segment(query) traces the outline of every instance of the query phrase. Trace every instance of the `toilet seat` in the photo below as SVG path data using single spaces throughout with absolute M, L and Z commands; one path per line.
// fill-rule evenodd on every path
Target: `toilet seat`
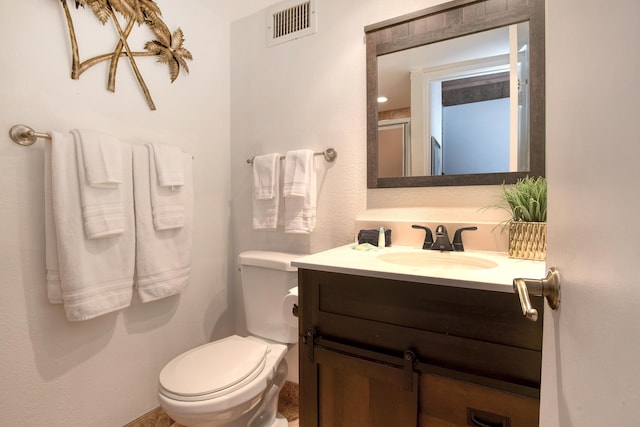
M 195 402 L 207 400 L 226 395 L 241 388 L 256 378 L 263 371 L 269 351 L 269 346 L 264 342 L 245 338 L 234 335 L 223 339 L 200 346 L 178 356 L 171 361 L 162 369 L 159 379 L 159 392 L 169 398 L 180 401 L 189 402 Z

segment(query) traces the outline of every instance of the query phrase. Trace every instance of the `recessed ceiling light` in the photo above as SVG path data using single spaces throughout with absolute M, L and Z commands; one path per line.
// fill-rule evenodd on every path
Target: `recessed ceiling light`
M 383 103 L 388 101 L 388 98 L 384 96 L 380 96 L 377 98 L 377 102 L 379 103 Z

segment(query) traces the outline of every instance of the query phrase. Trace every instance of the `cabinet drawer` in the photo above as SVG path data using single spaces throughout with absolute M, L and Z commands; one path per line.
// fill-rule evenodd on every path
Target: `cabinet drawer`
M 527 321 L 522 315 L 516 294 L 409 282 L 402 282 L 386 279 L 361 277 L 356 281 L 352 276 L 344 274 L 302 270 L 299 283 L 304 283 L 305 291 L 313 293 L 310 300 L 313 305 L 313 313 L 319 316 L 330 314 L 368 320 L 451 336 L 466 338 L 537 351 L 542 349 L 543 301 L 541 297 L 532 297 L 532 305 L 542 314 L 537 322 Z M 317 325 L 320 318 L 311 320 Z
M 539 403 L 537 399 L 509 393 L 487 387 L 455 380 L 437 375 L 422 374 L 420 380 L 419 415 L 419 427 L 452 427 L 475 426 L 516 427 L 539 427 Z

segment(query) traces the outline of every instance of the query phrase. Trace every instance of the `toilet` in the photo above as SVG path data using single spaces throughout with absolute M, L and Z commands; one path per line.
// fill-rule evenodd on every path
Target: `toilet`
M 297 268 L 291 266 L 291 261 L 303 255 L 276 252 L 258 251 L 246 251 L 239 255 L 246 324 L 250 336 L 243 337 L 235 335 L 211 342 L 190 350 L 171 360 L 160 372 L 158 397 L 160 405 L 173 420 L 188 427 L 284 427 L 288 425 L 286 419 L 277 413 L 278 396 L 287 374 L 287 365 L 284 358 L 289 346 L 298 341 L 297 319 L 291 313 L 292 307 L 283 307 L 291 303 L 291 293 L 297 286 Z

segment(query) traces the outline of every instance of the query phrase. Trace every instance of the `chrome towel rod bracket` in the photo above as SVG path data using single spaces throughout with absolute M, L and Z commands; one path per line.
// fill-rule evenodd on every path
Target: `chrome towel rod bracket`
M 317 156 L 322 155 L 327 162 L 333 162 L 337 157 L 337 151 L 332 148 L 328 148 L 321 152 L 315 152 L 314 155 Z M 254 156 L 246 161 L 249 164 L 253 164 Z M 285 159 L 285 156 L 281 156 L 280 159 Z
M 29 146 L 35 143 L 38 138 L 51 139 L 51 136 L 47 133 L 43 133 L 34 131 L 31 127 L 25 125 L 19 124 L 14 126 L 9 130 L 9 134 L 12 140 L 17 144 L 24 146 Z

